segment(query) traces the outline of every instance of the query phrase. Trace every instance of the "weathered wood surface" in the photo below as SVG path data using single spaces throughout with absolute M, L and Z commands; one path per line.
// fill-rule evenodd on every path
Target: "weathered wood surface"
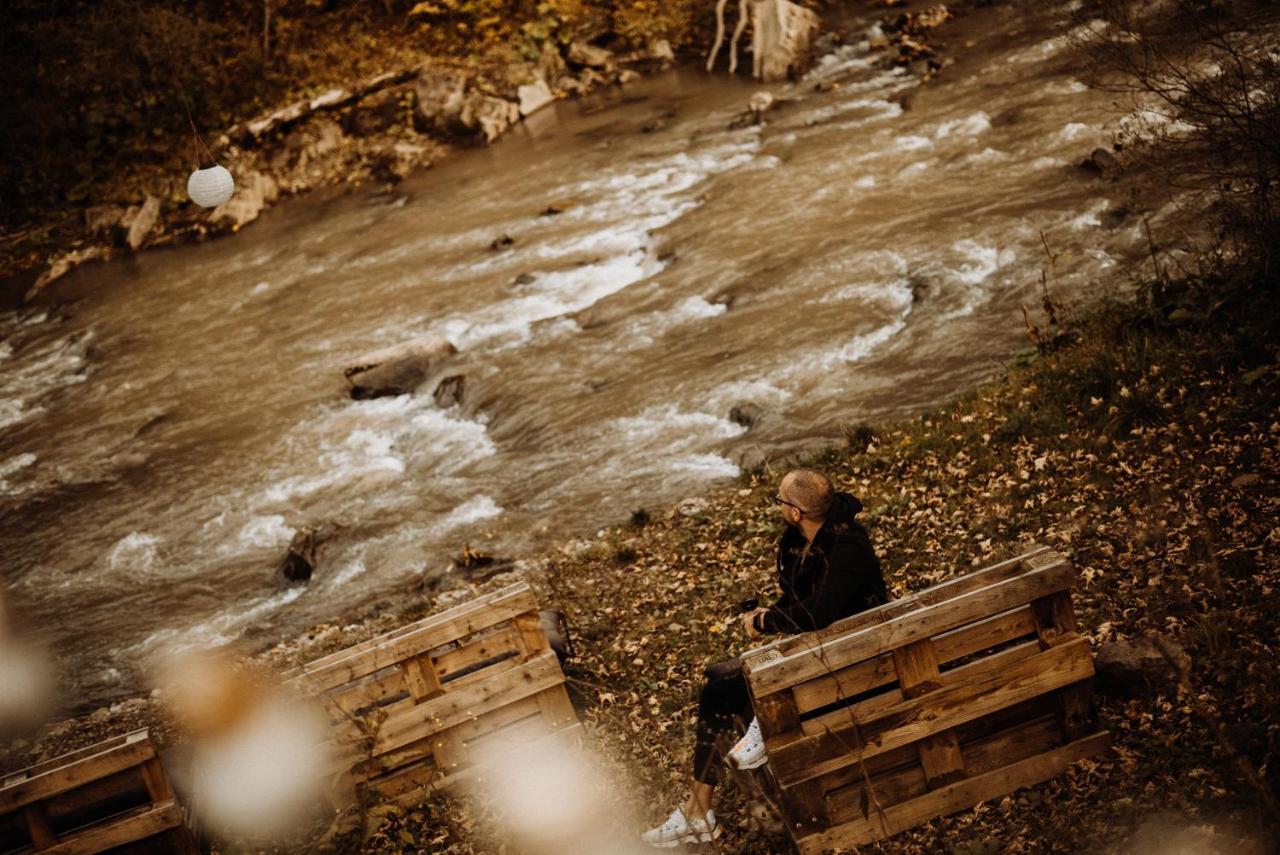
M 196 850 L 148 731 L 138 730 L 46 761 L 6 776 L 0 787 L 0 827 L 25 829 L 26 839 L 11 840 L 9 831 L 0 837 L 2 851 L 31 851 L 75 855 L 100 852 L 160 836 L 169 851 L 193 854 Z
M 1060 554 L 1037 546 L 1022 555 L 855 616 L 819 632 L 792 637 L 745 654 L 744 668 L 769 755 L 770 778 L 786 825 L 801 852 L 864 844 L 1056 774 L 1071 763 L 1104 750 L 1108 735 L 1099 731 L 1091 694 L 1092 656 L 1078 629 L 1069 594 L 1076 573 Z
M 461 605 L 388 634 L 308 664 L 292 681 L 300 688 L 318 692 L 327 691 L 400 663 L 405 659 L 431 650 L 536 609 L 536 600 L 527 585 L 517 584 L 493 593 L 474 603 Z
M 812 646 L 803 646 L 777 659 L 752 667 L 752 657 L 745 658 L 754 695 L 762 696 L 832 672 L 832 662 L 838 666 L 858 662 L 899 647 L 1029 603 L 1036 598 L 1070 589 L 1076 573 L 1066 561 L 1061 559 L 1051 564 L 1024 571 L 1012 577 L 962 593 L 953 598 L 931 603 L 923 594 L 903 601 L 900 609 L 916 606 L 885 621 L 842 635 Z
M 796 741 L 770 752 L 770 761 L 781 785 L 801 781 L 931 735 L 1016 703 L 1070 684 L 1091 674 L 1092 666 L 1086 642 L 1082 640 L 1075 644 L 1052 649 L 1007 666 L 1002 663 L 981 663 L 983 673 L 946 680 L 937 691 L 912 699 L 907 699 L 867 717 L 860 717 L 856 728 L 864 746 L 860 753 L 849 749 L 858 741 L 853 723 Z
M 973 776 L 885 809 L 883 815 L 875 811 L 870 818 L 856 820 L 799 841 L 798 846 L 801 853 L 819 853 L 836 848 L 863 845 L 914 827 L 935 817 L 950 814 L 1023 787 L 1039 783 L 1061 773 L 1074 762 L 1098 755 L 1107 749 L 1110 743 L 1110 734 L 1102 732 L 983 774 Z
M 335 767 L 351 787 L 363 788 L 388 800 L 405 803 L 425 796 L 428 790 L 446 788 L 471 775 L 486 747 L 517 734 L 525 740 L 578 727 L 577 719 L 565 689 L 563 673 L 539 621 L 536 599 L 527 584 L 520 582 L 315 661 L 292 674 L 289 682 L 320 697 L 329 709 L 338 755 Z

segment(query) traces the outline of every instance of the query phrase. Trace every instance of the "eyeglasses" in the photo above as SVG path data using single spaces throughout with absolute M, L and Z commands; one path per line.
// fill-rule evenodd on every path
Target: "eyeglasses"
M 793 503 L 786 501 L 779 495 L 775 495 L 773 499 L 774 503 L 778 505 L 784 505 L 792 507 L 799 512 L 802 516 L 806 513 L 803 508 Z

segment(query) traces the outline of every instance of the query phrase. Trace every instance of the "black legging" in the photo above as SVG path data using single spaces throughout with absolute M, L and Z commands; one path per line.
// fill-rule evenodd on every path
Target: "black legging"
M 719 734 L 734 732 L 739 722 L 748 720 L 753 713 L 748 688 L 742 672 L 740 658 L 709 665 L 704 672 L 707 680 L 700 694 L 696 729 L 693 774 L 696 781 L 713 786 L 718 780 L 720 756 L 715 746 Z

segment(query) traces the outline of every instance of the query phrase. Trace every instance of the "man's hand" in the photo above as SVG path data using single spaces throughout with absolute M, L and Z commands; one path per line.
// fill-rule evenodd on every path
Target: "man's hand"
M 754 620 L 757 615 L 767 612 L 768 608 L 757 608 L 742 615 L 742 619 L 743 625 L 749 637 L 753 639 L 757 639 L 762 637 L 762 633 L 756 630 Z

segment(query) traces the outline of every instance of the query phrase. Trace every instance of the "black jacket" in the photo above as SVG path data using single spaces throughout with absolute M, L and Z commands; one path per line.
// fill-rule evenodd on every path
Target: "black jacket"
M 759 620 L 759 626 L 767 632 L 794 633 L 823 628 L 842 618 L 886 602 L 888 597 L 880 565 L 866 531 L 854 516 L 863 509 L 861 502 L 849 493 L 836 493 L 825 520 L 805 556 L 805 538 L 799 530 L 789 525 L 779 541 L 777 564 L 782 595 Z

